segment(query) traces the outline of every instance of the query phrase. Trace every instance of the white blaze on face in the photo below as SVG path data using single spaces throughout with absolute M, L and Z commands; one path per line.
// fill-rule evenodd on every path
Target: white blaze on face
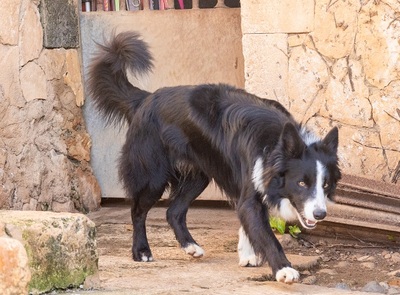
M 305 203 L 304 210 L 304 217 L 310 221 L 315 222 L 316 220 L 314 216 L 314 211 L 318 210 L 319 211 L 327 211 L 326 201 L 327 203 L 327 197 L 325 194 L 323 186 L 324 186 L 325 175 L 326 173 L 326 168 L 322 165 L 320 161 L 316 161 L 316 182 L 314 190 L 312 195 L 310 199 Z

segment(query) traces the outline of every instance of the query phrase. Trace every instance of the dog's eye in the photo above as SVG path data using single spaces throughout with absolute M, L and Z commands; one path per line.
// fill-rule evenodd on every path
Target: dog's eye
M 299 186 L 303 188 L 306 188 L 307 186 L 305 182 L 303 181 L 299 181 L 298 183 L 298 187 Z

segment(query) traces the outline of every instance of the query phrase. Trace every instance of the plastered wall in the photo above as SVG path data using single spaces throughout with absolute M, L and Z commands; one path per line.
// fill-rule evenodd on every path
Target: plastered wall
M 111 35 L 112 30 L 119 32 L 125 30 L 135 30 L 141 33 L 145 41 L 150 45 L 155 61 L 155 66 L 152 74 L 135 82 L 141 87 L 149 91 L 153 91 L 161 87 L 169 86 L 208 83 L 226 83 L 244 88 L 244 76 L 242 47 L 241 40 L 240 9 L 220 8 L 222 9 L 204 9 L 153 11 L 147 10 L 136 12 L 90 12 L 81 14 L 81 31 L 84 73 L 92 55 L 95 50 L 94 40 L 100 42 Z M 102 197 L 107 198 L 124 198 L 125 194 L 118 179 L 117 161 L 121 147 L 125 139 L 125 128 L 116 128 L 105 126 L 103 121 L 90 103 L 88 96 L 84 108 L 87 127 L 92 139 L 92 165 L 102 190 Z M 202 198 L 211 199 L 218 199 L 222 196 L 213 184 L 203 193 Z

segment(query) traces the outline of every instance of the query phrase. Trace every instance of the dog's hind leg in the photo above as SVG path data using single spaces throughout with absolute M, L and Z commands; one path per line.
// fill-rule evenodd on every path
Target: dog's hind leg
M 191 235 L 187 227 L 186 220 L 187 211 L 192 201 L 196 199 L 207 186 L 210 180 L 207 176 L 201 173 L 196 173 L 183 176 L 177 181 L 171 184 L 171 196 L 172 200 L 168 210 L 167 211 L 167 221 L 173 229 L 177 240 L 186 253 L 196 258 L 204 256 L 204 251 L 196 242 Z
M 168 183 L 169 162 L 161 141 L 158 136 L 158 129 L 155 129 L 153 125 L 145 121 L 139 126 L 132 124 L 129 128 L 127 134 L 127 140 L 124 145 L 122 151 L 119 164 L 119 175 L 124 187 L 127 196 L 131 198 L 131 216 L 133 227 L 132 257 L 136 261 L 152 261 L 153 257 L 148 243 L 146 231 L 146 220 L 148 212 L 157 202 L 161 197 Z
M 148 242 L 146 231 L 146 226 L 145 224 L 148 212 L 152 207 L 161 197 L 164 191 L 164 187 L 158 190 L 150 190 L 147 186 L 147 188 L 138 193 L 132 200 L 131 211 L 131 215 L 133 227 L 133 237 L 132 252 L 132 256 L 135 261 L 139 261 L 148 262 L 153 261 L 153 257 Z

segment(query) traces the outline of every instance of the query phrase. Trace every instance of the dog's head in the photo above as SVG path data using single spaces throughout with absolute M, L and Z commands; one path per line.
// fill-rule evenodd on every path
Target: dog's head
M 255 164 L 253 172 L 253 181 L 258 191 L 263 190 L 264 198 L 270 209 L 278 211 L 278 215 L 287 220 L 299 220 L 303 227 L 310 229 L 314 228 L 319 220 L 323 220 L 327 213 L 327 202 L 333 198 L 337 183 L 341 176 L 337 158 L 338 140 L 338 128 L 334 128 L 321 140 L 312 135 L 304 129 L 298 131 L 293 124 L 288 123 L 284 127 L 277 145 L 273 151 L 264 159 L 259 158 Z

